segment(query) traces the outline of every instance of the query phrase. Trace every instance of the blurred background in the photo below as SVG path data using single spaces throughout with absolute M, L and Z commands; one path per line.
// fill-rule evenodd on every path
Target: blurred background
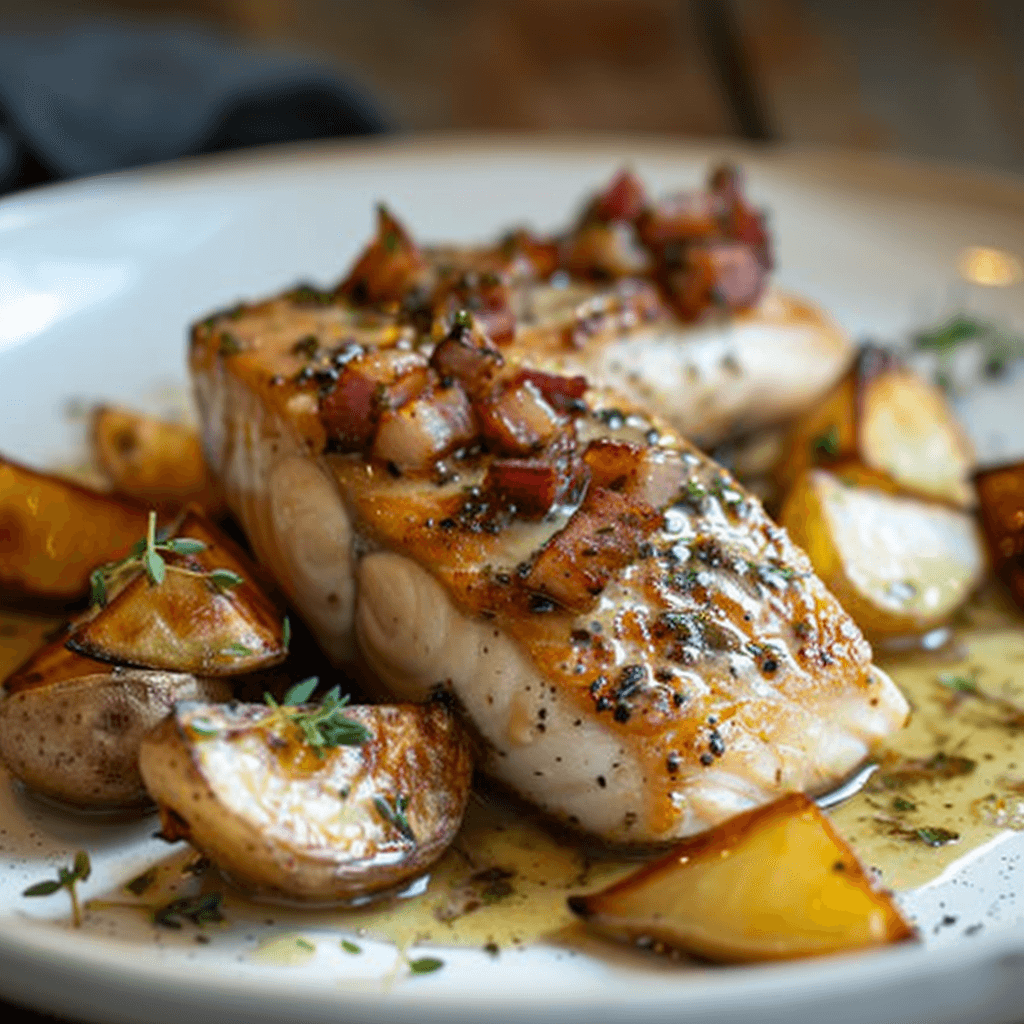
M 840 146 L 1024 171 L 1024 19 L 1015 0 L 418 0 L 0 0 L 0 191 L 181 155 L 270 142 L 391 131 L 636 132 L 693 137 L 737 137 L 771 143 Z

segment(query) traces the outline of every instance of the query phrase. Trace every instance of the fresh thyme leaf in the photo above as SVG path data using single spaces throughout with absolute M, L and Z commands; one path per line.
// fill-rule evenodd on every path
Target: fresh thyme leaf
M 438 970 L 444 966 L 444 961 L 437 958 L 427 957 L 423 957 L 408 962 L 409 969 L 412 974 L 420 975 L 432 973 Z
M 81 926 L 82 921 L 81 910 L 76 887 L 78 881 L 87 880 L 91 873 L 91 865 L 89 857 L 85 851 L 79 850 L 75 855 L 72 866 L 58 868 L 56 880 L 45 880 L 28 887 L 22 892 L 25 897 L 40 897 L 52 895 L 62 889 L 68 890 L 72 905 L 73 924 L 76 928 Z
M 992 325 L 966 314 L 958 313 L 948 319 L 937 327 L 917 333 L 914 338 L 915 346 L 920 349 L 928 349 L 940 352 L 945 352 L 966 341 L 978 339 L 992 332 Z
M 922 827 L 915 830 L 915 834 L 921 841 L 932 847 L 938 847 L 958 841 L 960 837 L 959 833 L 940 827 Z
M 319 684 L 319 677 L 313 676 L 292 686 L 285 694 L 283 701 L 286 706 L 296 706 L 307 703 Z
M 105 577 L 102 569 L 97 569 L 92 572 L 90 576 L 90 584 L 91 588 L 90 601 L 91 604 L 97 604 L 101 607 L 105 607 L 107 603 L 107 593 Z
M 286 615 L 283 619 L 282 624 L 282 646 L 286 652 L 290 650 L 291 634 L 290 618 Z
M 22 896 L 31 897 L 49 896 L 65 887 L 61 881 L 55 880 L 47 880 L 35 884 L 27 888 L 23 891 Z
M 221 653 L 239 656 L 251 656 L 256 652 L 240 642 L 236 642 L 223 649 Z
M 81 850 L 76 853 L 73 866 L 73 874 L 75 879 L 84 881 L 88 879 L 91 873 L 91 864 L 88 854 Z
M 162 546 L 172 553 L 180 555 L 189 555 L 196 554 L 206 549 L 206 545 L 204 542 L 190 538 L 172 538 L 164 543 Z
M 227 357 L 235 355 L 241 352 L 242 348 L 238 338 L 228 332 L 222 332 L 220 338 L 218 351 L 220 356 Z
M 206 577 L 211 584 L 221 590 L 227 590 L 238 586 L 244 583 L 244 579 L 236 573 L 230 570 L 224 568 L 220 568 L 208 573 Z
M 956 692 L 965 694 L 978 695 L 979 692 L 976 681 L 971 677 L 952 674 L 943 674 L 938 677 L 939 684 Z
M 308 940 L 300 936 L 295 938 L 295 945 L 304 950 L 310 952 L 315 952 L 316 948 L 314 944 Z
M 907 812 L 916 810 L 917 806 L 914 802 L 902 797 L 895 797 L 892 803 L 893 809 L 899 812 Z
M 370 732 L 363 724 L 339 714 L 341 708 L 335 708 L 330 717 L 325 717 L 317 726 L 322 743 L 313 745 L 326 747 L 349 746 L 360 746 L 373 738 Z
M 166 564 L 160 554 L 154 548 L 146 551 L 144 558 L 146 572 L 150 580 L 153 585 L 159 585 L 163 583 L 166 573 Z
M 362 948 L 357 944 L 346 939 L 342 939 L 340 944 L 343 951 L 350 954 L 355 955 L 362 953 Z
M 812 455 L 816 457 L 823 457 L 827 459 L 833 458 L 839 453 L 839 431 L 837 425 L 833 424 L 825 433 L 815 438 L 812 443 Z
M 150 889 L 155 882 L 158 874 L 156 867 L 151 867 L 139 875 L 129 881 L 124 887 L 128 891 L 136 896 L 140 896 Z
M 221 911 L 222 893 L 213 892 L 194 897 L 178 899 L 154 911 L 154 923 L 167 928 L 178 929 L 182 927 L 182 919 L 186 919 L 198 926 L 210 923 L 216 923 L 225 920 Z
M 374 805 L 380 815 L 397 829 L 405 838 L 414 843 L 416 842 L 416 837 L 409 823 L 405 813 L 410 799 L 405 794 L 397 794 L 392 805 L 386 798 L 381 796 L 374 796 Z

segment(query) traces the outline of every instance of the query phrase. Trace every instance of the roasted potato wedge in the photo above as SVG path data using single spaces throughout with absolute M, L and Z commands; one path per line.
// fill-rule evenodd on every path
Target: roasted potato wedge
M 976 474 L 975 481 L 979 499 L 979 514 L 994 569 L 1007 585 L 1017 605 L 1024 610 L 1024 462 L 985 469 Z
M 59 640 L 45 648 L 5 682 L 0 702 L 0 757 L 11 773 L 30 789 L 53 800 L 84 808 L 114 808 L 142 806 L 150 802 L 138 770 L 138 753 L 141 737 L 170 712 L 178 700 L 227 700 L 232 695 L 227 683 L 174 673 L 135 670 L 105 665 L 67 651 Z
M 838 475 L 817 469 L 805 472 L 788 494 L 779 521 L 809 556 L 816 572 L 870 638 L 878 639 L 924 632 L 946 621 L 980 584 L 986 568 L 986 558 L 977 524 L 970 513 L 915 498 L 844 482 Z
M 976 501 L 970 477 L 974 460 L 974 451 L 942 392 L 913 371 L 900 365 L 893 357 L 874 348 L 865 348 L 846 376 L 813 407 L 796 420 L 788 434 L 778 473 L 784 489 L 791 487 L 805 470 L 816 465 L 830 468 L 838 462 L 855 462 L 890 479 L 904 492 L 971 509 Z
M 911 939 L 915 934 L 889 895 L 874 888 L 855 856 L 814 803 L 803 794 L 794 794 L 730 819 L 717 828 L 684 841 L 670 853 L 599 893 L 569 898 L 570 907 L 597 930 L 628 941 L 646 938 L 710 960 L 736 963 L 787 959 L 856 950 Z
M 92 446 L 98 464 L 116 491 L 158 508 L 174 510 L 196 501 L 212 516 L 221 515 L 225 506 L 204 460 L 199 433 L 193 428 L 182 424 L 172 423 L 119 407 L 99 406 L 93 412 L 91 427 Z
M 147 509 L 131 501 L 96 492 L 52 475 L 42 474 L 0 456 L 0 594 L 15 595 L 44 602 L 64 604 L 78 600 L 89 591 L 89 575 L 97 564 L 122 556 L 146 530 Z
M 442 705 L 346 706 L 343 716 L 365 727 L 370 737 L 360 744 L 314 749 L 291 716 L 313 708 L 275 709 L 262 705 L 179 704 L 172 715 L 144 739 L 139 761 L 146 786 L 161 809 L 165 835 L 185 838 L 257 897 L 323 904 L 341 902 L 396 886 L 423 872 L 451 842 L 460 824 L 469 792 L 473 763 L 468 740 L 454 717 Z
M 282 610 L 252 582 L 257 571 L 249 559 L 193 505 L 182 517 L 174 538 L 201 541 L 204 549 L 188 555 L 165 554 L 166 576 L 157 585 L 141 570 L 106 604 L 74 625 L 66 644 L 70 649 L 88 657 L 117 664 L 208 676 L 241 674 L 265 669 L 283 661 L 287 655 Z M 216 570 L 227 571 L 243 581 L 227 590 L 214 584 L 208 574 Z

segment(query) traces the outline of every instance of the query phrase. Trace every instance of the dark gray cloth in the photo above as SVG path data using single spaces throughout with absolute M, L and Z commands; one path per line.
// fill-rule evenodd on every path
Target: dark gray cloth
M 246 50 L 207 29 L 184 25 L 144 27 L 114 21 L 79 25 L 56 34 L 0 35 L 0 192 L 15 185 L 27 166 L 36 168 L 36 179 L 77 177 L 187 155 L 274 142 L 382 132 L 388 129 L 387 117 L 366 93 L 323 63 L 290 54 Z

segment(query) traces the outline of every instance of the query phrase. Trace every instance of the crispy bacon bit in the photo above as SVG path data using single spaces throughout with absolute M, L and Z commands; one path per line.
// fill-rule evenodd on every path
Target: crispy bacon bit
M 484 481 L 484 492 L 494 495 L 501 507 L 512 507 L 519 516 L 526 519 L 540 519 L 555 505 L 560 489 L 559 475 L 555 466 L 542 459 L 497 459 L 491 463 Z
M 534 593 L 548 597 L 564 607 L 577 612 L 585 612 L 592 608 L 614 573 L 635 561 L 639 556 L 640 545 L 661 523 L 662 515 L 651 506 L 605 488 L 591 487 L 584 500 L 564 528 L 552 537 L 540 552 L 524 581 L 526 588 Z
M 594 201 L 590 211 L 595 218 L 605 222 L 616 221 L 636 221 L 648 205 L 648 198 L 643 184 L 630 168 L 623 168 L 613 179 L 604 192 L 599 194 Z
M 512 511 L 521 518 L 541 518 L 557 504 L 574 504 L 579 502 L 590 480 L 590 470 L 580 458 L 574 430 L 570 427 L 560 432 L 542 454 L 532 459 L 497 459 L 492 462 L 484 482 L 484 492 L 491 496 L 495 508 Z
M 582 413 L 586 408 L 582 400 L 588 388 L 587 379 L 580 375 L 569 377 L 549 373 L 537 370 L 528 369 L 520 372 L 515 379 L 516 383 L 528 381 L 536 388 L 552 408 L 561 413 Z
M 527 455 L 536 451 L 553 438 L 564 423 L 535 385 L 527 379 L 509 385 L 492 395 L 475 403 L 475 408 L 480 420 L 483 434 L 495 451 L 510 455 Z
M 670 243 L 690 243 L 721 236 L 720 218 L 723 208 L 722 198 L 707 190 L 676 194 L 660 200 L 643 215 L 638 224 L 640 236 L 645 245 L 657 252 Z
M 438 459 L 475 439 L 477 428 L 469 401 L 461 387 L 454 386 L 427 392 L 397 409 L 387 410 L 381 415 L 372 450 L 372 456 L 394 467 L 401 472 L 417 472 L 430 470 Z
M 372 435 L 374 424 L 374 398 L 380 383 L 349 368 L 342 372 L 334 389 L 320 400 L 320 415 L 334 450 L 346 452 L 362 450 Z
M 617 491 L 623 491 L 631 479 L 635 477 L 636 471 L 644 456 L 644 449 L 632 443 L 603 438 L 591 442 L 584 453 L 583 457 L 592 474 L 592 481 L 594 486 Z
M 587 278 L 605 279 L 641 275 L 649 271 L 651 263 L 650 255 L 638 242 L 632 224 L 621 221 L 614 221 L 610 223 L 590 222 L 579 227 L 566 241 L 561 265 L 572 274 Z
M 358 357 L 345 364 L 333 389 L 320 399 L 320 415 L 334 450 L 345 452 L 362 450 L 372 437 L 374 426 L 382 410 L 400 406 L 422 391 L 428 381 L 425 358 L 418 353 L 392 349 L 385 349 Z
M 559 247 L 557 242 L 538 238 L 526 229 L 518 229 L 507 235 L 500 244 L 501 253 L 508 264 L 507 268 L 513 277 L 524 276 L 541 280 L 547 279 L 558 269 L 559 255 Z
M 774 263 L 771 242 L 763 216 L 752 209 L 746 202 L 742 194 L 742 177 L 738 169 L 729 165 L 723 165 L 713 170 L 709 183 L 712 193 L 719 197 L 723 207 L 721 215 L 722 230 L 725 236 L 750 246 L 758 260 L 766 270 L 772 270 Z
M 470 395 L 478 394 L 491 385 L 497 372 L 504 363 L 503 358 L 468 313 L 461 311 L 456 316 L 452 327 L 447 336 L 434 350 L 430 362 L 442 379 L 454 379 L 460 382 Z
M 336 290 L 338 295 L 346 297 L 356 304 L 401 303 L 407 292 L 421 281 L 426 271 L 426 260 L 402 224 L 381 203 L 378 207 L 377 235 L 360 256 L 345 279 Z
M 669 272 L 666 276 L 666 286 L 677 312 L 682 319 L 689 321 L 697 320 L 708 308 L 716 307 L 727 310 L 747 308 L 757 301 L 765 284 L 767 272 L 749 246 L 736 242 L 715 242 L 687 248 L 681 269 Z
M 593 485 L 626 494 L 656 508 L 664 508 L 678 493 L 686 470 L 677 451 L 657 448 L 645 448 L 626 442 L 603 438 L 590 442 L 582 458 L 591 471 Z
M 508 284 L 501 274 L 493 272 L 464 271 L 441 279 L 437 287 L 434 296 L 435 315 L 445 319 L 460 310 L 470 311 L 476 323 L 494 344 L 508 344 L 515 339 L 516 319 L 511 307 L 511 292 Z

